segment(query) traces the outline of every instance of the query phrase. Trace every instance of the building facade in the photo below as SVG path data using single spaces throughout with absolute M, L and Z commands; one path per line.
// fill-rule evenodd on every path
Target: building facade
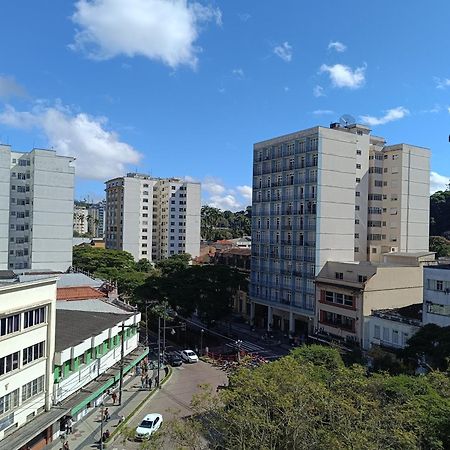
M 0 144 L 0 269 L 48 269 L 64 271 L 71 265 L 72 255 L 74 174 L 73 158 L 58 155 L 52 150 L 33 149 L 29 154 L 12 151 L 10 146 Z
M 316 277 L 316 310 L 314 322 L 315 337 L 321 339 L 333 339 L 346 343 L 355 344 L 365 349 L 369 348 L 370 335 L 369 322 L 373 311 L 399 308 L 421 302 L 423 293 L 423 268 L 419 259 L 428 257 L 417 257 L 415 265 L 395 265 L 387 263 L 357 262 L 348 263 L 328 261 Z
M 133 255 L 136 261 L 143 258 L 153 261 L 157 261 L 175 254 L 188 253 L 195 257 L 200 254 L 200 211 L 201 207 L 200 190 L 200 184 L 173 178 L 169 179 L 161 179 L 139 174 L 131 173 L 124 177 L 106 181 L 106 247 L 128 251 Z
M 97 203 L 89 205 L 88 210 L 88 215 L 89 219 L 88 224 L 88 233 L 92 235 L 92 237 L 104 239 L 105 219 L 105 200 Z
M 73 231 L 79 235 L 83 235 L 88 233 L 88 211 L 86 207 L 82 206 L 74 205 L 73 226 Z
M 450 264 L 442 264 L 424 268 L 424 284 L 422 320 L 424 325 L 433 323 L 442 327 L 450 326 Z
M 316 127 L 254 144 L 252 222 L 252 267 L 250 293 L 253 317 L 269 329 L 277 324 L 288 324 L 290 332 L 303 333 L 311 331 L 315 305 L 314 279 L 327 261 L 380 261 L 384 253 L 395 251 L 408 252 L 428 251 L 429 193 L 429 150 L 407 145 L 385 146 L 385 140 L 370 135 L 370 129 L 361 125 L 340 126 L 333 123 L 330 128 Z
M 2 447 L 2 440 L 13 433 L 34 418 L 51 409 L 53 389 L 53 359 L 55 347 L 56 301 L 56 286 L 57 278 L 48 278 L 31 282 L 11 283 L 0 286 L 0 448 L 14 448 L 12 447 Z M 38 441 L 46 443 L 51 439 L 51 430 L 49 436 L 44 429 L 39 431 Z M 35 436 L 25 436 L 25 441 Z

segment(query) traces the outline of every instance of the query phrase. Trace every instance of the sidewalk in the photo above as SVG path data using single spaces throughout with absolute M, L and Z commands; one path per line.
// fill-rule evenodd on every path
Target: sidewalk
M 103 431 L 109 430 L 111 434 L 118 425 L 119 417 L 123 415 L 125 418 L 132 413 L 139 404 L 152 392 L 148 389 L 141 389 L 141 381 L 139 376 L 130 375 L 126 381 L 122 393 L 122 406 L 114 405 L 111 397 L 105 398 L 104 407 L 108 409 L 111 417 L 109 421 L 103 424 Z M 67 439 L 69 443 L 70 450 L 93 449 L 100 448 L 99 444 L 101 424 L 101 407 L 99 406 L 82 419 L 74 424 L 73 429 L 73 433 L 69 434 Z M 52 449 L 60 450 L 64 441 L 57 439 L 45 448 Z M 164 371 L 162 371 L 162 380 Z

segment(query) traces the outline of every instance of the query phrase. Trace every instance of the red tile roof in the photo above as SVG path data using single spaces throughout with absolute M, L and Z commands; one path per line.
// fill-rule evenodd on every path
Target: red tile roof
M 100 291 L 89 286 L 82 286 L 80 287 L 71 287 L 57 288 L 57 300 L 83 300 L 92 299 L 103 298 L 107 296 L 106 294 Z

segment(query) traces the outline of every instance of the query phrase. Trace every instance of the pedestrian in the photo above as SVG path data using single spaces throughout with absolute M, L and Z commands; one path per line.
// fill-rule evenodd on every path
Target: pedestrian
M 123 415 L 120 415 L 119 418 L 117 426 L 118 426 L 122 423 L 124 422 L 125 418 Z
M 169 368 L 166 366 L 165 365 L 164 370 L 165 377 L 167 377 L 169 372 Z
M 145 388 L 148 388 L 149 384 L 149 379 L 148 372 L 145 377 Z
M 66 422 L 66 428 L 67 434 L 71 434 L 73 431 L 73 421 L 71 417 L 70 416 Z
M 113 406 L 116 402 L 117 398 L 117 393 L 114 391 L 111 396 L 113 401 Z
M 152 378 L 149 378 L 148 383 L 148 387 L 150 391 L 152 388 Z
M 145 377 L 143 374 L 141 377 L 141 388 L 143 389 L 145 386 Z
M 63 445 L 63 450 L 70 450 L 69 443 L 68 441 L 65 441 Z
M 108 408 L 106 408 L 104 412 L 104 421 L 107 422 L 110 418 L 110 416 Z

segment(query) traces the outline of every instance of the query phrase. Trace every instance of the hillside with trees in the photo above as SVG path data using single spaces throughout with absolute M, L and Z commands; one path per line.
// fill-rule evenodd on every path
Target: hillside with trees
M 232 212 L 230 211 L 223 211 L 217 208 L 205 205 L 201 210 L 201 235 L 203 240 L 210 241 L 215 241 L 223 239 L 230 239 L 250 235 L 251 233 L 251 208 L 249 205 L 245 211 Z
M 430 251 L 435 251 L 438 257 L 446 256 L 450 256 L 450 189 L 446 189 L 445 191 L 438 191 L 431 195 L 430 200 Z

